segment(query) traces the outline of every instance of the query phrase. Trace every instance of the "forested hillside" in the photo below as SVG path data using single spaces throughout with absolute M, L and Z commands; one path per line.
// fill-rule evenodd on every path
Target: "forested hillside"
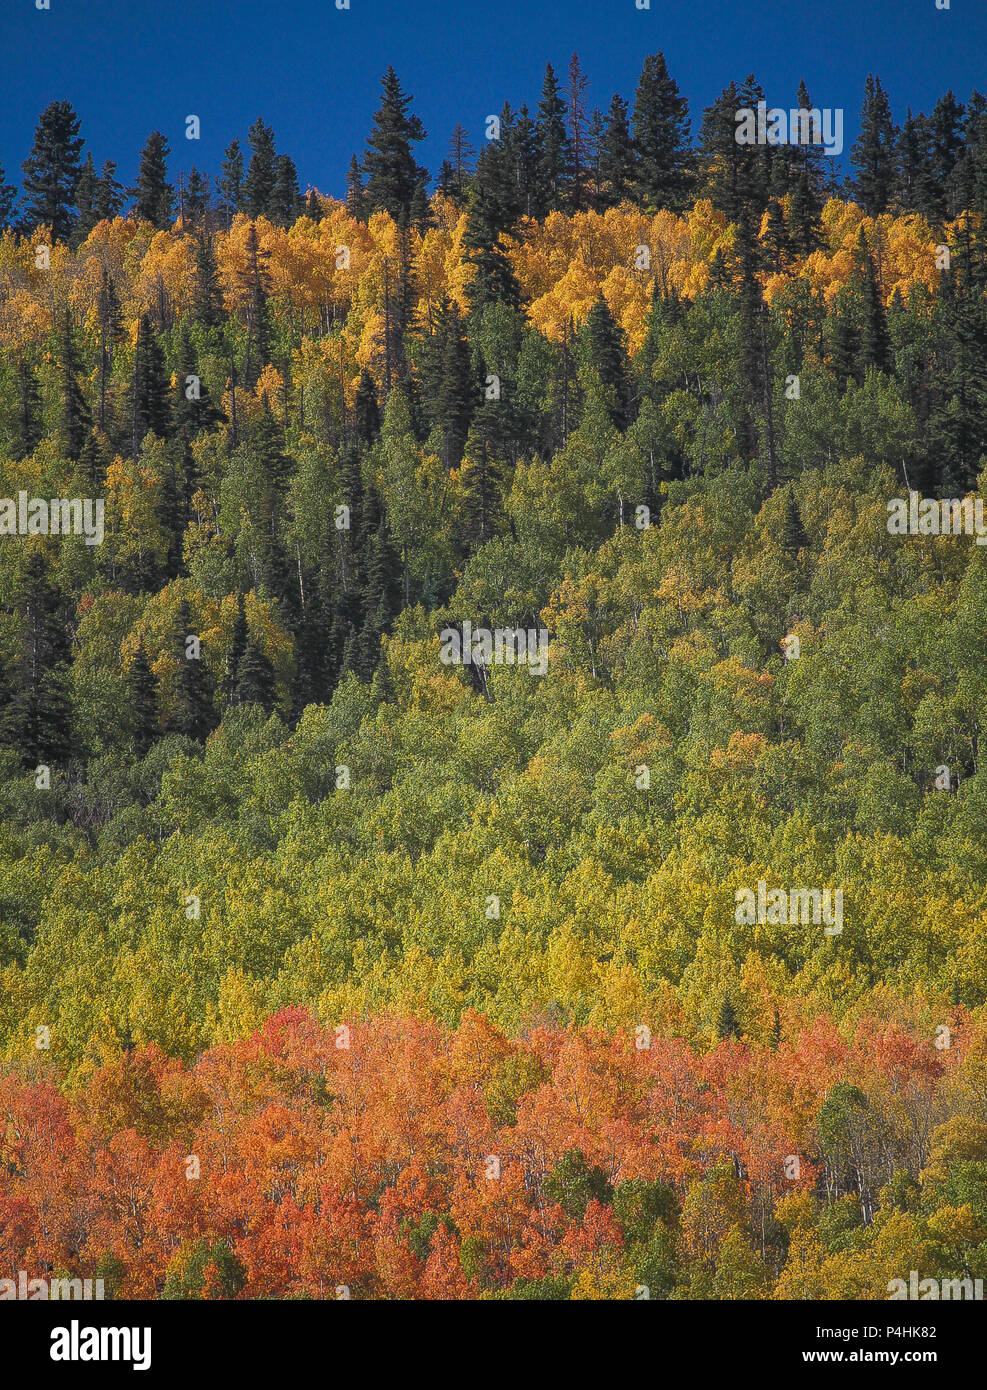
M 897 129 L 880 82 L 869 78 L 851 178 L 839 180 L 818 146 L 737 145 L 734 113 L 764 96 L 753 79 L 727 89 L 694 125 L 660 54 L 647 59 L 635 96 L 590 114 L 578 59 L 532 108 L 506 109 L 477 159 L 461 127 L 434 186 L 414 155 L 423 130 L 393 71 L 344 202 L 307 190 L 261 120 L 216 177 L 168 183 L 166 139 L 153 133 L 127 199 L 110 161 L 98 173 L 68 102 L 43 112 L 20 192 L 0 174 L 0 851 L 0 1265 L 105 1276 L 112 1291 L 142 1297 L 422 1297 L 882 1298 L 898 1276 L 987 1277 L 987 788 L 978 745 L 987 710 L 987 553 L 976 534 L 893 534 L 894 499 L 982 499 L 987 452 L 987 99 L 947 96 Z M 543 632 L 547 663 L 447 662 L 449 632 Z M 808 889 L 841 894 L 839 927 L 737 905 Z M 99 502 L 99 532 L 57 534 L 25 498 Z

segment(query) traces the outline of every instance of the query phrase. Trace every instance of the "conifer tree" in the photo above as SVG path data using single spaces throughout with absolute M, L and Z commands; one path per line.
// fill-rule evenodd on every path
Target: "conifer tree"
M 253 634 L 248 634 L 242 658 L 239 663 L 232 703 L 239 705 L 259 704 L 267 714 L 273 710 L 275 687 L 275 677 L 272 665 Z
M 72 239 L 75 246 L 81 245 L 100 219 L 96 206 L 98 178 L 91 152 L 88 152 L 85 160 L 81 166 L 75 194 L 76 214 Z
M 70 103 L 66 101 L 52 101 L 41 114 L 35 134 L 31 152 L 22 165 L 23 173 L 22 190 L 24 205 L 22 221 L 25 232 L 30 233 L 38 225 L 50 226 L 55 241 L 67 241 L 73 228 L 76 191 L 80 170 L 80 157 L 83 141 L 79 134 L 79 121 Z
M 886 372 L 890 364 L 890 343 L 885 308 L 880 292 L 875 265 L 868 248 L 862 226 L 859 230 L 854 252 L 855 268 L 861 286 L 862 300 L 862 313 L 860 347 L 861 364 L 863 368 L 874 367 Z
M 807 539 L 798 506 L 790 485 L 785 494 L 785 509 L 781 534 L 781 548 L 792 560 L 797 559 L 799 552 L 807 546 Z
M 730 995 L 727 992 L 724 996 L 717 1022 L 717 1037 L 722 1039 L 739 1036 L 740 1027 L 739 1020 Z
M 852 149 L 852 162 L 856 172 L 855 187 L 858 200 L 869 217 L 876 217 L 886 211 L 895 183 L 895 132 L 888 98 L 878 78 L 870 73 L 866 79 L 864 100 L 860 120 L 860 134 Z
M 175 731 L 198 741 L 204 740 L 214 725 L 215 717 L 212 696 L 212 684 L 207 665 L 201 655 L 195 656 L 190 650 L 189 638 L 195 636 L 189 605 L 184 599 L 179 605 L 175 630 L 178 671 L 176 686 L 176 706 L 172 726 Z
M 116 178 L 116 161 L 105 160 L 96 186 L 94 204 L 98 220 L 111 220 L 119 214 L 123 206 L 124 198 L 122 185 Z
M 47 561 L 41 549 L 31 549 L 15 588 L 14 601 L 20 628 L 19 656 L 16 667 L 14 689 L 9 715 L 10 740 L 20 750 L 25 766 L 63 762 L 71 752 L 71 708 L 68 690 L 68 668 L 69 642 L 61 612 L 62 595 L 50 579 Z
M 195 241 L 196 275 L 194 298 L 194 315 L 197 322 L 207 329 L 220 327 L 224 321 L 222 295 L 212 238 L 204 225 L 199 231 Z
M 275 211 L 275 191 L 277 179 L 276 154 L 273 128 L 265 125 L 259 116 L 248 132 L 251 155 L 242 189 L 243 210 L 253 219 L 262 216 L 272 218 Z
M 150 431 L 163 438 L 167 436 L 170 422 L 169 389 L 163 351 L 151 327 L 148 316 L 144 313 L 138 322 L 132 389 L 132 452 L 135 459 L 146 434 Z
M 275 177 L 270 206 L 270 214 L 273 221 L 284 227 L 291 227 L 299 215 L 302 204 L 295 165 L 288 155 L 277 155 L 275 162 Z
M 170 225 L 174 206 L 174 190 L 167 180 L 166 160 L 170 152 L 165 136 L 160 131 L 152 131 L 141 154 L 136 184 L 131 191 L 135 199 L 135 212 L 137 217 L 150 222 L 157 228 L 162 229 Z
M 624 431 L 629 421 L 630 392 L 627 355 L 622 331 L 616 323 L 602 293 L 593 304 L 587 317 L 584 331 L 587 342 L 589 364 L 595 371 L 607 394 L 609 415 L 616 429 Z
M 571 153 L 565 122 L 566 108 L 551 64 L 547 64 L 536 121 L 537 157 L 534 215 L 541 218 L 551 211 L 564 207 L 569 197 L 569 173 L 571 169 Z
M 376 442 L 380 434 L 381 421 L 375 385 L 368 371 L 363 367 L 358 383 L 355 400 L 355 430 L 357 441 L 365 448 Z
M 0 165 L 0 232 L 12 224 L 13 214 L 17 199 L 17 188 L 13 185 L 5 182 L 5 172 L 2 165 Z
M 362 172 L 357 156 L 353 155 L 348 166 L 346 188 L 346 204 L 347 210 L 351 216 L 360 220 L 366 220 L 366 200 Z
M 18 358 L 17 371 L 16 442 L 16 457 L 24 457 L 33 452 L 42 437 L 41 412 L 41 399 L 35 370 L 27 356 L 22 353 Z
M 378 210 L 387 211 L 399 227 L 407 228 L 413 220 L 413 209 L 424 188 L 427 172 L 414 161 L 413 145 L 426 137 L 420 119 L 409 111 L 412 98 L 404 93 L 393 68 L 389 67 L 382 80 L 383 93 L 380 106 L 374 116 L 363 164 L 366 181 L 364 193 L 364 211 L 368 214 Z
M 231 636 L 231 642 L 224 666 L 224 672 L 220 685 L 220 695 L 225 705 L 233 701 L 239 675 L 240 667 L 247 644 L 248 636 L 248 627 L 246 617 L 244 593 L 238 590 L 237 597 L 237 606 Z
M 443 344 L 441 377 L 436 405 L 439 427 L 441 432 L 443 460 L 446 468 L 451 469 L 459 466 L 476 404 L 476 393 L 471 366 L 469 345 L 463 332 L 458 310 L 455 305 L 446 303 L 442 322 Z
M 613 95 L 608 113 L 599 156 L 599 169 L 601 186 L 601 200 L 605 206 L 615 206 L 632 194 L 636 180 L 635 152 L 628 121 L 628 104 L 617 94 Z
M 70 313 L 65 311 L 59 342 L 59 430 L 69 457 L 77 460 L 92 424 L 92 419 L 79 380 L 81 369 L 75 334 L 73 330 Z
M 234 215 L 242 210 L 244 169 L 243 153 L 238 139 L 234 139 L 227 148 L 221 168 L 220 188 L 221 204 L 228 229 Z
M 635 97 L 633 116 L 633 136 L 636 159 L 636 191 L 639 205 L 650 213 L 665 207 L 678 212 L 684 206 L 688 184 L 686 147 L 689 133 L 688 106 L 668 72 L 663 54 L 658 52 L 645 58 Z
M 472 170 L 472 162 L 476 156 L 476 151 L 469 139 L 468 133 L 458 121 L 453 130 L 450 141 L 448 162 L 451 174 L 449 194 L 461 207 L 465 202 Z
M 144 758 L 154 743 L 157 732 L 157 697 L 156 682 L 143 643 L 139 642 L 138 647 L 128 671 L 127 684 L 132 734 L 138 758 Z

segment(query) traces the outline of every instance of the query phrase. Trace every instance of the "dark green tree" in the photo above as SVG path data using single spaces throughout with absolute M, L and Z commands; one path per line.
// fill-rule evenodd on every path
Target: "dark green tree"
M 80 157 L 83 141 L 79 134 L 79 121 L 70 103 L 66 101 L 52 101 L 40 115 L 30 155 L 22 166 L 23 173 L 22 190 L 24 203 L 22 221 L 25 232 L 29 233 L 38 225 L 50 226 L 55 241 L 67 241 L 73 228 L 76 190 L 80 171 Z
M 852 149 L 852 161 L 855 172 L 855 189 L 857 198 L 867 215 L 874 218 L 886 211 L 895 185 L 895 131 L 888 98 L 878 78 L 870 73 L 866 79 L 864 100 L 860 120 L 860 134 Z
M 167 180 L 166 160 L 170 152 L 166 137 L 159 131 L 152 131 L 141 154 L 136 184 L 131 191 L 135 199 L 135 212 L 137 217 L 150 222 L 157 228 L 162 229 L 170 225 L 174 206 L 174 190 Z
M 382 80 L 383 93 L 380 106 L 375 114 L 363 162 L 366 184 L 364 192 L 364 212 L 369 213 L 379 210 L 387 211 L 400 228 L 407 228 L 413 219 L 413 208 L 424 189 L 427 173 L 414 159 L 413 145 L 426 137 L 420 118 L 410 112 L 411 96 L 404 93 L 392 66 L 388 68 Z
M 684 208 L 689 183 L 687 146 L 689 135 L 688 105 L 668 72 L 663 53 L 646 56 L 635 96 L 632 124 L 636 164 L 636 194 L 640 206 L 651 213 L 664 207 L 676 211 Z
M 140 642 L 127 672 L 127 684 L 132 735 L 138 758 L 144 758 L 154 743 L 158 731 L 157 716 L 157 691 L 156 682 L 143 643 Z

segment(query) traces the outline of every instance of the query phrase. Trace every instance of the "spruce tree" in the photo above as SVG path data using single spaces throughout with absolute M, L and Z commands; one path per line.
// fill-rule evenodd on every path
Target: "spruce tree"
M 723 1039 L 738 1036 L 740 1027 L 738 1016 L 729 993 L 726 993 L 723 999 L 717 1023 L 717 1037 Z
M 119 214 L 123 206 L 124 197 L 122 184 L 116 179 L 116 161 L 106 160 L 103 165 L 101 173 L 96 185 L 94 207 L 99 220 L 111 220 Z
M 457 468 L 461 461 L 470 425 L 476 406 L 476 392 L 471 366 L 469 344 L 462 330 L 459 312 L 455 305 L 446 302 L 443 311 L 443 349 L 440 386 L 436 403 L 439 427 L 441 431 L 443 462 L 447 469 Z
M 300 214 L 302 202 L 299 190 L 297 172 L 294 164 L 290 157 L 282 154 L 277 156 L 275 162 L 275 177 L 270 206 L 272 220 L 282 227 L 291 227 Z
M 635 96 L 633 115 L 633 137 L 636 156 L 636 193 L 639 204 L 645 211 L 654 212 L 664 207 L 679 212 L 685 204 L 688 185 L 686 148 L 689 134 L 688 105 L 668 72 L 663 53 L 646 56 Z
M 865 369 L 872 366 L 886 372 L 890 365 L 890 343 L 885 308 L 880 292 L 875 265 L 869 251 L 862 226 L 860 227 L 854 249 L 855 271 L 861 287 L 862 303 L 860 350 L 861 366 Z
M 361 446 L 368 447 L 376 442 L 380 434 L 381 422 L 376 390 L 373 380 L 365 367 L 361 372 L 356 392 L 354 413 L 355 417 L 355 432 L 357 440 Z
M 547 213 L 565 207 L 569 197 L 571 153 L 565 120 L 566 108 L 551 64 L 547 64 L 540 101 L 537 110 L 536 128 L 537 152 L 535 217 L 544 217 Z
M 98 178 L 90 151 L 81 167 L 76 187 L 76 216 L 72 239 L 75 246 L 81 245 L 100 220 L 96 206 Z
M 785 493 L 785 507 L 781 535 L 781 548 L 792 560 L 797 559 L 800 551 L 806 547 L 808 543 L 798 506 L 790 485 Z
M 611 101 L 599 155 L 599 170 L 601 186 L 601 199 L 604 206 L 614 206 L 631 196 L 636 180 L 636 164 L 634 146 L 628 122 L 628 104 L 616 93 Z
M 135 459 L 146 434 L 152 432 L 162 438 L 167 437 L 170 425 L 169 384 L 165 368 L 164 354 L 156 335 L 152 330 L 148 316 L 144 313 L 138 322 L 132 389 L 132 432 L 131 439 L 132 454 Z
M 592 305 L 585 324 L 584 331 L 588 349 L 588 362 L 596 373 L 607 395 L 608 412 L 615 428 L 622 432 L 626 429 L 629 420 L 630 400 L 629 367 L 623 333 L 615 321 L 602 293 Z
M 27 234 L 40 225 L 50 226 L 55 241 L 67 241 L 73 228 L 76 189 L 80 171 L 80 157 L 83 141 L 79 134 L 79 121 L 70 103 L 66 101 L 54 101 L 47 106 L 40 116 L 31 152 L 22 166 L 23 173 L 22 190 L 24 205 L 22 224 Z
M 0 232 L 12 225 L 13 215 L 17 199 L 17 188 L 13 185 L 5 182 L 5 172 L 2 165 L 0 165 Z
M 59 430 L 69 457 L 77 461 L 92 424 L 92 418 L 80 385 L 81 365 L 70 315 L 66 310 L 63 320 L 59 343 Z
M 127 674 L 127 684 L 132 735 L 138 758 L 144 759 L 155 741 L 157 733 L 157 697 L 156 682 L 143 643 L 139 642 L 138 647 Z
M 174 190 L 167 181 L 166 161 L 170 152 L 166 138 L 160 131 L 152 131 L 141 154 L 136 184 L 131 191 L 135 199 L 135 215 L 160 229 L 170 226 L 174 204 Z
M 231 702 L 238 705 L 258 704 L 269 714 L 274 705 L 275 679 L 273 667 L 254 636 L 248 634 L 243 654 L 238 667 L 236 684 Z
M 16 458 L 24 457 L 33 452 L 42 437 L 41 402 L 37 378 L 33 365 L 25 355 L 21 354 L 17 364 L 16 443 Z
M 382 80 L 383 93 L 380 106 L 374 116 L 363 164 L 366 181 L 364 193 L 364 210 L 366 214 L 379 210 L 387 211 L 399 227 L 407 228 L 413 219 L 413 209 L 425 185 L 428 173 L 416 163 L 412 146 L 426 137 L 420 118 L 409 112 L 412 98 L 404 93 L 393 68 L 389 67 Z
M 275 211 L 275 191 L 277 180 L 277 160 L 273 130 L 259 116 L 248 132 L 251 155 L 242 189 L 243 209 L 252 220 L 262 216 L 273 218 Z
M 233 217 L 242 210 L 244 167 L 243 155 L 239 140 L 234 139 L 226 149 L 221 169 L 220 188 L 221 206 L 228 229 Z
M 42 550 L 38 548 L 29 552 L 14 592 L 14 604 L 19 620 L 20 638 L 9 724 L 11 742 L 20 750 L 25 766 L 63 762 L 71 752 L 71 710 L 68 680 L 69 641 L 62 613 L 62 595 L 50 579 L 48 565 Z
M 366 220 L 366 205 L 365 192 L 361 169 L 357 156 L 353 155 L 348 166 L 346 186 L 346 196 L 345 200 L 348 213 L 353 217 L 359 220 Z
M 204 225 L 199 231 L 195 244 L 196 276 L 193 313 L 196 320 L 203 327 L 208 329 L 221 327 L 224 321 L 223 299 L 212 239 Z
M 178 669 L 176 688 L 176 706 L 172 722 L 172 730 L 201 742 L 214 726 L 215 716 L 212 698 L 212 683 L 207 665 L 201 656 L 189 655 L 188 638 L 194 635 L 189 604 L 183 600 L 178 609 L 175 632 Z
M 895 183 L 895 132 L 888 98 L 878 78 L 869 74 L 866 80 L 864 100 L 860 120 L 860 134 L 852 149 L 852 162 L 856 172 L 855 187 L 857 198 L 868 217 L 877 217 L 887 209 Z

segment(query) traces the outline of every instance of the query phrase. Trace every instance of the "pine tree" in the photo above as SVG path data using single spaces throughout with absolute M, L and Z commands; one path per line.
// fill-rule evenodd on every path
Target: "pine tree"
M 466 230 L 463 241 L 467 261 L 476 267 L 476 272 L 467 289 L 471 309 L 476 312 L 492 302 L 517 307 L 521 304 L 521 290 L 500 240 L 502 234 L 511 231 L 518 210 L 514 204 L 514 186 L 510 164 L 510 148 L 505 150 L 501 142 L 490 142 L 481 155 L 472 181 Z
M 499 493 L 495 469 L 487 440 L 470 436 L 467 446 L 463 469 L 463 489 L 466 526 L 465 535 L 471 550 L 485 543 L 494 533 L 494 525 L 499 506 Z
M 544 217 L 548 212 L 563 208 L 569 199 L 569 173 L 571 169 L 571 152 L 565 124 L 566 105 L 561 95 L 552 65 L 547 63 L 541 98 L 537 108 L 536 131 L 537 146 L 536 195 L 535 216 Z
M 453 130 L 449 147 L 449 164 L 452 172 L 450 195 L 461 207 L 465 203 L 472 170 L 471 163 L 476 158 L 476 151 L 469 139 L 467 130 L 458 122 Z
M 274 707 L 275 677 L 272 665 L 253 635 L 248 633 L 245 647 L 237 669 L 237 678 L 231 702 L 238 705 L 258 704 L 269 714 Z
M 275 210 L 275 190 L 277 178 L 276 153 L 273 128 L 266 126 L 259 116 L 248 132 L 251 155 L 242 189 L 243 210 L 253 219 L 262 216 L 272 218 Z
M 244 357 L 243 384 L 249 389 L 254 386 L 264 366 L 270 362 L 271 350 L 271 334 L 269 316 L 266 277 L 266 264 L 270 253 L 261 250 L 255 222 L 251 223 L 246 240 L 247 266 L 241 282 L 250 294 Z
M 104 266 L 101 273 L 100 286 L 97 302 L 97 318 L 99 329 L 99 399 L 98 422 L 100 430 L 106 430 L 106 402 L 113 348 L 121 340 L 123 333 L 121 306 L 114 281 Z
M 227 148 L 221 168 L 220 188 L 221 204 L 228 229 L 234 215 L 242 210 L 244 167 L 243 155 L 239 140 L 234 139 Z
M 793 248 L 803 256 L 809 255 L 822 245 L 821 207 L 813 189 L 809 171 L 803 168 L 797 181 L 792 200 L 789 235 Z
M 96 172 L 91 152 L 89 152 L 81 167 L 76 187 L 76 215 L 72 238 L 75 245 L 81 245 L 100 220 L 96 207 L 98 176 Z
M 588 348 L 588 362 L 596 373 L 607 395 L 609 415 L 615 428 L 622 432 L 626 429 L 629 419 L 630 402 L 629 367 L 623 333 L 615 321 L 602 293 L 593 304 L 587 317 L 584 330 Z
M 40 394 L 35 370 L 28 358 L 22 354 L 17 361 L 17 392 L 15 457 L 24 457 L 33 452 L 42 437 Z
M 92 426 L 92 418 L 79 382 L 81 367 L 70 315 L 66 310 L 59 341 L 59 430 L 69 457 L 77 461 L 86 438 Z
M 201 656 L 190 654 L 188 638 L 197 635 L 193 632 L 191 614 L 187 601 L 182 600 L 178 609 L 175 632 L 178 673 L 176 685 L 176 706 L 172 723 L 173 730 L 189 738 L 202 741 L 214 726 L 215 715 L 212 697 L 212 684 L 207 665 Z
M 302 203 L 299 190 L 297 172 L 293 162 L 288 155 L 277 155 L 275 162 L 275 179 L 270 204 L 272 220 L 284 227 L 292 226 L 300 214 Z
M 135 198 L 135 212 L 137 217 L 150 222 L 157 228 L 162 229 L 170 226 L 174 204 L 174 190 L 167 181 L 166 161 L 170 151 L 165 137 L 160 131 L 152 131 L 141 153 L 137 181 L 131 192 Z
M 199 324 L 208 329 L 220 327 L 224 320 L 222 291 L 220 285 L 213 242 L 207 228 L 203 226 L 199 231 L 195 241 L 196 279 L 194 297 L 194 317 Z
M 164 354 L 156 336 L 151 328 L 148 316 L 144 313 L 138 322 L 132 389 L 132 455 L 135 459 L 145 436 L 150 431 L 164 439 L 168 434 L 170 422 L 169 385 L 165 369 Z
M 156 682 L 143 643 L 139 642 L 137 650 L 128 671 L 127 684 L 132 734 L 138 758 L 144 759 L 153 744 L 158 731 L 157 718 L 157 695 Z
M 888 98 L 878 78 L 868 74 L 865 86 L 865 94 L 860 121 L 860 134 L 852 149 L 852 161 L 856 172 L 855 187 L 858 200 L 869 217 L 876 217 L 887 210 L 895 182 L 895 132 Z
M 0 232 L 12 224 L 14 210 L 17 199 L 17 190 L 15 186 L 5 182 L 5 172 L 2 165 L 0 165 Z
M 685 204 L 688 185 L 686 148 L 689 134 L 688 105 L 668 72 L 663 53 L 646 56 L 635 96 L 633 115 L 633 137 L 636 156 L 636 192 L 639 204 L 645 211 L 654 212 L 664 207 L 678 212 Z
M 570 188 L 569 203 L 573 211 L 581 211 L 585 203 L 585 188 L 590 155 L 587 126 L 586 95 L 588 80 L 582 70 L 578 55 L 574 52 L 569 64 L 566 100 L 567 132 L 571 157 L 569 180 Z
M 22 224 L 26 234 L 41 225 L 49 226 L 55 241 L 68 241 L 73 227 L 76 189 L 80 171 L 80 157 L 83 141 L 79 134 L 79 121 L 70 103 L 66 101 L 53 101 L 41 113 L 29 157 L 23 164 L 22 192 L 24 200 Z
M 210 197 L 209 182 L 194 166 L 190 172 L 187 186 L 182 196 L 182 204 L 183 226 L 189 229 L 195 229 L 202 224 L 208 210 Z
M 71 709 L 68 688 L 68 668 L 69 642 L 61 612 L 62 595 L 50 579 L 43 551 L 33 548 L 28 555 L 15 589 L 14 600 L 20 627 L 19 655 L 16 667 L 14 693 L 9 712 L 9 739 L 21 752 L 25 766 L 63 762 L 71 752 Z
M 807 539 L 798 506 L 790 485 L 785 493 L 785 509 L 781 534 L 781 548 L 792 560 L 797 559 L 800 551 L 808 546 Z
M 616 93 L 611 101 L 599 155 L 599 169 L 602 188 L 601 197 L 604 206 L 614 206 L 631 196 L 636 180 L 635 152 L 628 121 L 628 104 Z
M 875 266 L 867 245 L 863 227 L 859 229 L 854 251 L 855 269 L 861 285 L 862 299 L 862 315 L 860 345 L 860 359 L 862 368 L 875 367 L 882 371 L 888 371 L 890 364 L 890 343 L 885 308 L 880 292 Z
M 740 1028 L 739 1020 L 730 995 L 726 993 L 723 999 L 717 1023 L 717 1037 L 721 1039 L 738 1036 Z
M 220 696 L 225 706 L 233 701 L 239 674 L 240 667 L 247 644 L 248 632 L 243 591 L 237 591 L 237 606 L 231 636 L 231 642 L 224 666 L 224 672 L 220 685 Z
M 393 68 L 389 67 L 382 80 L 383 96 L 374 118 L 363 163 L 366 180 L 364 195 L 366 213 L 382 210 L 387 211 L 399 227 L 407 228 L 413 220 L 413 209 L 425 186 L 428 172 L 416 163 L 412 146 L 426 137 L 420 118 L 409 113 L 412 97 L 404 94 Z
M 365 367 L 361 372 L 358 383 L 355 400 L 355 431 L 357 440 L 363 447 L 369 447 L 379 439 L 381 423 L 377 395 L 373 380 Z
M 346 188 L 346 205 L 348 213 L 353 217 L 359 220 L 366 220 L 366 200 L 361 168 L 357 156 L 353 155 L 348 166 Z
M 119 214 L 123 206 L 124 198 L 122 184 L 115 178 L 117 165 L 115 161 L 105 160 L 96 187 L 94 205 L 98 220 L 111 220 Z
M 441 376 L 436 404 L 438 422 L 442 437 L 442 452 L 444 465 L 448 469 L 456 468 L 461 461 L 470 425 L 476 406 L 476 392 L 471 366 L 469 345 L 463 332 L 458 310 L 455 305 L 444 301 L 441 310 L 442 355 Z

